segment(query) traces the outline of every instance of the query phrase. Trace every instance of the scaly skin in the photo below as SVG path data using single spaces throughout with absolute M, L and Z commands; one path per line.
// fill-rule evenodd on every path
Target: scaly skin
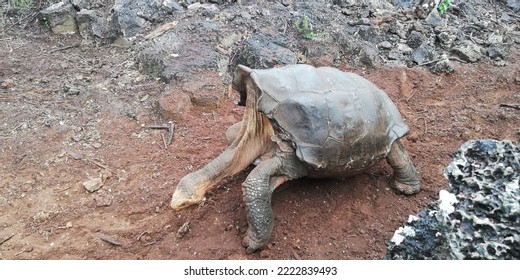
M 243 244 L 247 252 L 251 253 L 263 247 L 268 243 L 274 224 L 274 217 L 271 205 L 271 197 L 274 189 L 288 180 L 296 179 L 306 176 L 308 173 L 307 167 L 297 158 L 294 152 L 290 153 L 279 153 L 270 159 L 263 161 L 254 169 L 251 172 L 243 184 L 243 192 L 249 226 L 246 236 L 244 237 Z
M 394 182 L 392 182 L 392 187 L 398 191 L 404 194 L 409 195 L 414 194 L 420 191 L 420 184 L 418 172 L 413 164 L 410 159 L 400 140 L 396 140 L 392 145 L 391 149 L 387 157 L 387 161 L 389 165 L 393 168 L 394 172 Z

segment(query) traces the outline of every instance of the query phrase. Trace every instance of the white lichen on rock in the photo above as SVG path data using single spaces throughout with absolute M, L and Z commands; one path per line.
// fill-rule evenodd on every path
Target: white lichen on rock
M 394 244 L 398 245 L 407 237 L 413 237 L 415 236 L 415 232 L 412 227 L 407 226 L 406 226 L 399 228 L 394 234 L 394 235 L 391 240 L 391 242 L 396 243 Z

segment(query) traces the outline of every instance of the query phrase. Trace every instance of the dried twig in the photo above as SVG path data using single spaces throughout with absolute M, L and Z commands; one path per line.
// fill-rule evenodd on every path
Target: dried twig
M 136 239 L 139 240 L 146 234 L 149 232 L 145 231 L 143 232 L 142 233 L 138 235 Z
M 164 134 L 161 134 L 161 135 L 163 142 L 165 151 L 166 150 L 168 149 L 168 145 L 165 137 Z
M 15 234 L 10 234 L 12 235 L 8 236 L 2 240 L 0 241 L 0 245 L 1 245 L 11 239 Z
M 441 59 L 437 59 L 435 60 L 429 61 L 416 65 L 418 66 L 422 66 L 427 65 L 441 61 L 439 60 Z
M 81 46 L 80 45 L 80 43 L 76 43 L 78 44 L 71 45 L 56 49 L 49 51 L 49 53 L 53 53 L 55 52 L 62 51 L 73 48 Z
M 152 125 L 142 126 L 142 128 L 147 129 L 163 129 L 167 130 L 167 137 L 165 137 L 162 134 L 164 145 L 166 150 L 168 146 L 171 145 L 173 137 L 175 126 L 172 122 L 168 122 L 167 124 L 161 125 Z
M 167 141 L 168 139 L 167 144 L 170 145 L 171 143 L 173 138 L 174 128 L 175 130 L 175 125 L 171 122 L 169 122 L 168 125 L 169 125 L 168 136 Z
M 92 159 L 89 159 L 88 161 L 96 165 L 97 166 L 107 170 L 111 172 L 109 168 L 106 166 Z
M 500 104 L 499 107 L 503 107 L 510 108 L 518 110 L 520 110 L 520 104 Z
M 98 233 L 97 236 L 99 239 L 110 244 L 114 246 L 121 246 L 122 244 L 117 241 L 113 238 L 104 234 L 100 233 Z
M 167 31 L 176 27 L 178 22 L 177 21 L 173 21 L 162 25 L 158 27 L 154 30 L 145 36 L 143 37 L 148 40 L 151 39 L 158 37 Z

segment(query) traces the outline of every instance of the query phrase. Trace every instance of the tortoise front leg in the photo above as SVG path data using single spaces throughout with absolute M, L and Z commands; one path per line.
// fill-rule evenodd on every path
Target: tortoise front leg
M 307 170 L 303 164 L 299 161 L 294 153 L 279 154 L 269 159 L 262 162 L 254 169 L 250 173 L 243 184 L 243 190 L 249 227 L 243 241 L 243 244 L 249 254 L 263 247 L 268 243 L 274 224 L 274 217 L 271 205 L 271 198 L 273 190 L 288 180 L 299 178 L 307 175 Z
M 387 157 L 387 161 L 394 171 L 394 176 L 395 182 L 392 183 L 393 188 L 404 194 L 414 194 L 420 191 L 420 184 L 418 172 L 413 164 L 410 159 L 400 140 L 396 140 L 393 144 L 391 148 L 390 152 Z

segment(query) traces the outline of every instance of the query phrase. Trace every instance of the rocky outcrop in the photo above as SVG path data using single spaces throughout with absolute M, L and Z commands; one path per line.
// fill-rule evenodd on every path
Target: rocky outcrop
M 453 162 L 445 169 L 445 175 L 449 181 L 450 191 L 441 190 L 439 201 L 429 206 L 415 216 L 411 216 L 405 226 L 398 229 L 389 243 L 386 259 L 520 259 L 520 148 L 507 141 L 485 140 L 473 140 L 463 144 L 454 157 Z

